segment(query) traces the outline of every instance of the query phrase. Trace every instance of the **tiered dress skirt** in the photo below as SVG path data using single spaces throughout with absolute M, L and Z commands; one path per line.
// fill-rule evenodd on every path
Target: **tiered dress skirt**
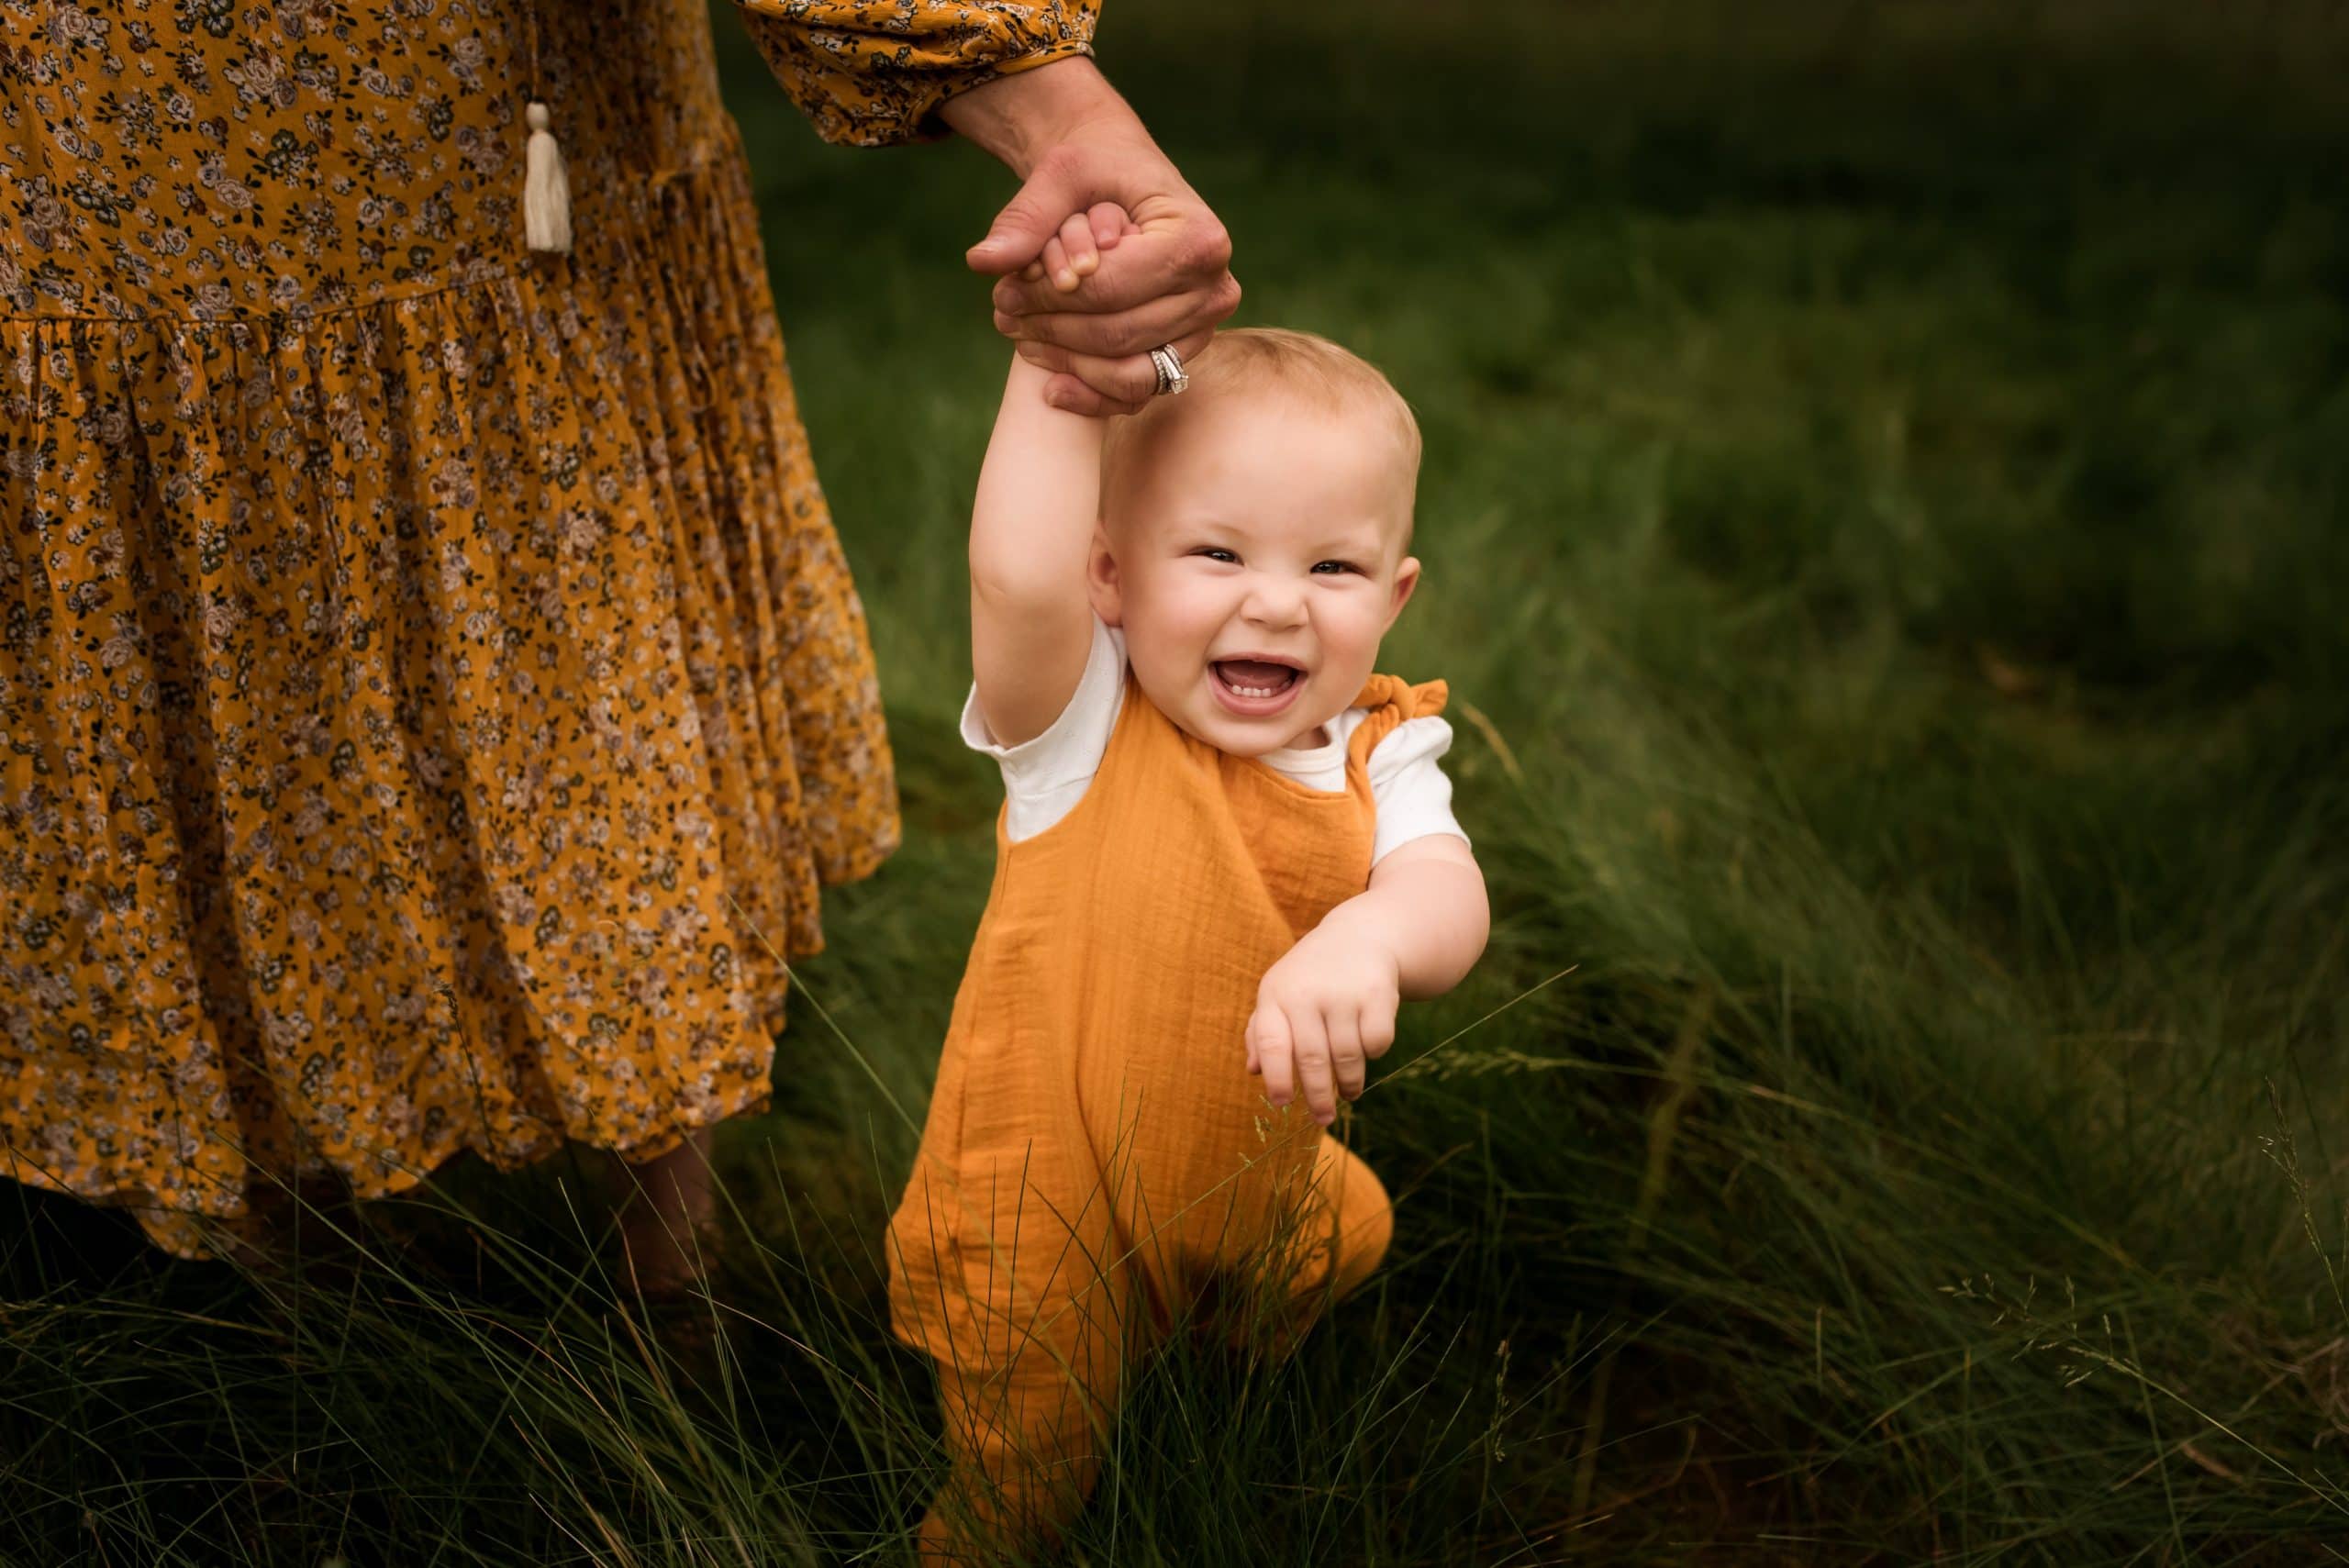
M 287 1175 L 330 1173 L 364 1195 L 400 1191 L 466 1149 L 511 1167 L 574 1139 L 640 1160 L 763 1100 L 792 960 L 818 947 L 818 885 L 869 873 L 896 842 L 894 782 L 864 621 L 796 411 L 740 145 L 717 99 L 700 0 L 560 7 L 462 4 L 353 7 L 282 0 L 273 7 L 38 8 L 0 21 L 17 71 L 0 100 L 0 1175 L 135 1210 L 158 1242 L 184 1253 Z M 576 252 L 537 255 L 521 243 L 524 80 L 555 105 L 578 189 Z

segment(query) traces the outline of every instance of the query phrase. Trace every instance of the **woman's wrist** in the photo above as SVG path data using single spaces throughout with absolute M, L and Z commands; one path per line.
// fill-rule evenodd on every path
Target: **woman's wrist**
M 1071 56 L 1039 66 L 1001 75 L 946 100 L 937 113 L 957 133 L 989 151 L 1024 182 L 1044 154 L 1089 132 L 1130 135 L 1147 142 L 1148 134 L 1130 106 L 1102 75 L 1089 56 Z

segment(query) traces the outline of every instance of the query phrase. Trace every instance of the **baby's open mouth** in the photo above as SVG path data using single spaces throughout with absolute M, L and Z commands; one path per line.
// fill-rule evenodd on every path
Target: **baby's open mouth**
M 1219 680 L 1236 695 L 1251 698 L 1263 698 L 1279 695 L 1301 678 L 1301 672 L 1294 666 L 1275 662 L 1251 659 L 1231 659 L 1214 662 L 1212 667 Z

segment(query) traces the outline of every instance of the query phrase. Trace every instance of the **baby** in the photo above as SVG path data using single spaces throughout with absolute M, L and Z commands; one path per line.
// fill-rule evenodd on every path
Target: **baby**
M 1266 1307 L 1275 1347 L 1375 1269 L 1392 1234 L 1388 1199 L 1375 1175 L 1326 1130 L 1393 1039 L 1397 1001 L 1449 990 L 1482 952 L 1488 923 L 1483 878 L 1450 808 L 1442 687 L 1373 673 L 1380 643 L 1419 581 L 1410 547 L 1419 438 L 1407 405 L 1375 369 L 1330 342 L 1297 332 L 1222 332 L 1191 369 L 1188 390 L 1108 422 L 1049 406 L 1046 371 L 1015 359 L 978 486 L 970 541 L 974 686 L 962 722 L 966 742 L 997 760 L 1006 784 L 995 881 L 953 1010 L 919 1154 L 888 1234 L 893 1329 L 937 1361 L 953 1473 L 920 1528 L 925 1562 L 955 1561 L 979 1539 L 1054 1540 L 1090 1491 L 1127 1366 L 1189 1311 L 1236 1297 Z M 1048 261 L 1066 287 L 1095 261 L 1079 218 Z

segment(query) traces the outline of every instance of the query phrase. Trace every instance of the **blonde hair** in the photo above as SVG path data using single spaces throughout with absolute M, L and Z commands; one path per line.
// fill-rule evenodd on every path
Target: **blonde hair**
M 1275 328 L 1243 328 L 1218 331 L 1209 349 L 1187 368 L 1191 385 L 1182 398 L 1152 397 L 1137 414 L 1110 420 L 1103 449 L 1102 490 L 1105 500 L 1112 492 L 1119 471 L 1150 439 L 1153 430 L 1194 401 L 1268 393 L 1291 396 L 1333 415 L 1364 415 L 1387 422 L 1393 429 L 1405 479 L 1404 510 L 1407 549 L 1422 440 L 1410 406 L 1375 365 L 1331 340 L 1308 332 Z

